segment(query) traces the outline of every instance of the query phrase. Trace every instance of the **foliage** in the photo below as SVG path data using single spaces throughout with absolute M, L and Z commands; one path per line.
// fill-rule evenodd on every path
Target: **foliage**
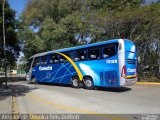
M 7 64 L 14 65 L 17 58 L 19 54 L 20 49 L 19 44 L 19 42 L 17 36 L 16 30 L 18 26 L 18 22 L 19 21 L 15 20 L 15 11 L 11 9 L 7 1 L 6 0 L 4 10 L 5 30 L 5 35 L 6 43 L 6 47 L 5 51 L 6 49 L 7 60 L 4 60 L 4 50 L 3 33 L 3 24 L 2 9 L 0 9 L 0 59 L 2 62 L 1 61 L 0 66 L 3 66 L 4 61 L 8 61 Z M 2 8 L 3 0 L 1 0 L 0 3 L 0 8 Z

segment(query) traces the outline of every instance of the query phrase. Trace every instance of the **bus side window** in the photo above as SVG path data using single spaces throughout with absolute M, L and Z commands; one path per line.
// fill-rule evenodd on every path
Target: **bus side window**
M 90 60 L 93 60 L 100 59 L 100 53 L 99 48 L 92 48 L 88 50 L 88 56 Z
M 75 60 L 75 62 L 80 60 L 80 59 L 77 55 L 77 51 L 73 51 L 71 54 L 71 57 L 74 62 Z
M 41 64 L 47 64 L 46 56 L 43 56 L 41 59 Z
M 77 58 L 75 58 L 79 61 L 82 61 L 87 59 L 87 54 L 86 50 L 80 50 L 76 52 L 76 54 Z
M 40 59 L 41 58 L 37 57 L 34 59 L 33 66 L 33 67 L 40 64 Z
M 53 64 L 54 60 L 51 55 L 50 57 L 49 55 L 49 63 L 52 64 Z
M 116 46 L 115 44 L 110 44 L 106 45 L 103 49 L 103 58 L 106 58 L 116 55 L 117 52 L 116 49 L 117 51 Z
M 78 61 L 82 61 L 87 60 L 87 50 L 85 50 L 81 49 L 81 50 L 74 51 L 72 54 L 72 58 L 75 62 Z
M 80 61 L 79 55 L 78 57 L 77 54 L 74 58 L 74 61 Z
M 64 57 L 61 55 L 59 59 L 60 62 L 64 62 L 65 61 L 65 57 Z
M 59 58 L 61 59 L 59 59 L 61 63 L 62 62 L 68 62 L 68 60 L 63 56 L 61 54 Z M 71 58 L 71 57 L 70 53 L 66 52 L 68 53 L 62 53 L 65 55 L 70 58 Z
M 54 54 L 50 56 L 49 61 L 50 64 L 58 63 L 59 61 L 58 54 Z

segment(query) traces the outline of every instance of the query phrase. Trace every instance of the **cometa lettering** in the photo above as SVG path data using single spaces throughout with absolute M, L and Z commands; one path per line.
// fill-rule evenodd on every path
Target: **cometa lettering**
M 39 69 L 39 71 L 50 70 L 52 70 L 52 66 L 44 67 L 40 66 Z
M 132 69 L 128 68 L 127 71 L 128 72 L 136 72 L 136 69 Z

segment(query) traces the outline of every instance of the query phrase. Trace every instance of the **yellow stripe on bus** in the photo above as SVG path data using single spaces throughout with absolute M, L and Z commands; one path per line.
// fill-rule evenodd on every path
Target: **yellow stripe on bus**
M 71 58 L 70 58 L 66 55 L 62 53 L 56 52 L 54 52 L 61 55 L 65 57 L 72 65 L 76 71 L 81 82 L 83 80 L 83 76 L 81 72 L 77 66 Z

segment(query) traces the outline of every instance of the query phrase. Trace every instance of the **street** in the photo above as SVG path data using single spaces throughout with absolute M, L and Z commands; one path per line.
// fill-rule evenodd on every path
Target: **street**
M 69 113 L 80 114 L 144 114 L 148 113 L 159 114 L 160 112 L 160 86 L 158 85 L 135 85 L 127 87 L 121 88 L 99 88 L 96 90 L 87 90 L 82 88 L 78 89 L 75 89 L 68 86 L 47 85 L 37 84 L 28 84 L 24 81 L 21 81 L 17 82 L 13 82 L 11 86 L 12 86 L 15 100 L 15 111 L 19 114 L 65 114 Z
M 134 85 L 127 88 L 117 89 L 113 88 L 108 89 L 90 90 L 86 90 L 82 88 L 80 89 L 76 89 L 69 87 L 50 85 L 40 85 L 28 84 L 27 85 L 25 81 L 21 82 L 17 82 L 13 83 L 13 87 L 15 88 L 16 92 L 16 98 L 18 102 L 19 109 L 23 109 L 20 111 L 23 113 L 29 112 L 34 113 L 90 113 L 94 112 L 99 113 L 124 114 L 149 113 L 160 113 L 160 91 L 159 93 L 160 87 L 158 86 L 150 86 Z M 51 103 L 46 103 L 49 102 Z

